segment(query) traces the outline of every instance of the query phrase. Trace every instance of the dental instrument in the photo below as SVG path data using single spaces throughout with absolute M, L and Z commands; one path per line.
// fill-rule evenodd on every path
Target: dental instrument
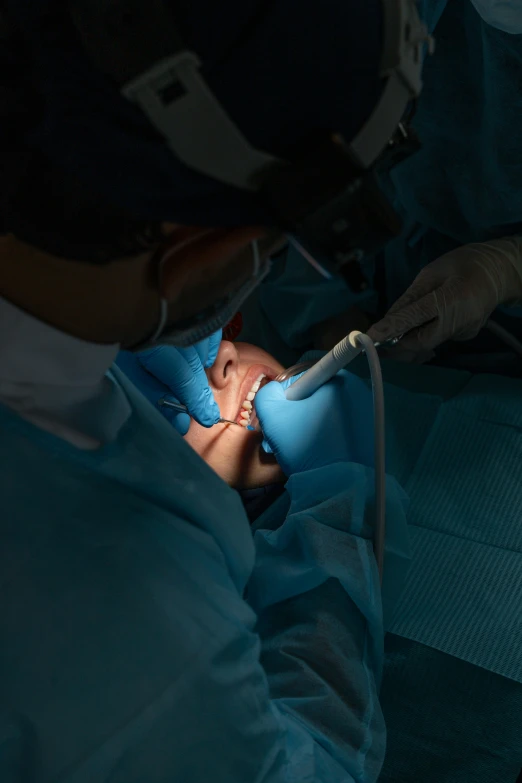
M 287 235 L 288 241 L 314 269 L 326 279 L 331 281 L 332 277 L 332 274 L 312 256 L 312 254 L 307 250 L 302 245 L 293 235 Z
M 393 347 L 398 344 L 404 335 L 399 335 L 399 336 L 385 340 L 381 342 L 377 341 L 373 343 L 375 348 L 389 348 Z
M 158 405 L 161 407 L 166 407 L 174 410 L 179 413 L 188 413 L 188 408 L 184 404 L 171 400 L 163 398 L 158 401 Z M 233 424 L 237 426 L 241 426 L 235 421 L 230 420 L 220 417 L 217 423 Z M 242 427 L 242 429 L 246 429 L 250 431 L 255 431 L 255 428 L 250 425 L 245 426 L 247 427 Z

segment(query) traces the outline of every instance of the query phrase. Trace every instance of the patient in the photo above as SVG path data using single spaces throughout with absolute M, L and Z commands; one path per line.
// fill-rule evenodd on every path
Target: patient
M 185 439 L 205 461 L 226 483 L 238 489 L 252 489 L 285 482 L 285 476 L 273 456 L 265 453 L 261 447 L 262 437 L 260 433 L 247 430 L 248 421 L 255 425 L 255 394 L 263 384 L 275 379 L 284 368 L 274 357 L 253 344 L 223 340 L 214 365 L 206 371 L 211 388 L 223 418 L 244 423 L 239 426 L 223 424 L 218 424 L 210 428 L 205 428 L 193 420 Z

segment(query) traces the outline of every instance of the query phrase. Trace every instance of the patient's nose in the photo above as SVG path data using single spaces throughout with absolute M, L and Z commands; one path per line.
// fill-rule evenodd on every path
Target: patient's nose
M 215 362 L 208 372 L 208 377 L 211 384 L 214 388 L 221 389 L 225 388 L 236 375 L 238 370 L 239 362 L 239 354 L 234 344 L 226 340 L 222 340 Z

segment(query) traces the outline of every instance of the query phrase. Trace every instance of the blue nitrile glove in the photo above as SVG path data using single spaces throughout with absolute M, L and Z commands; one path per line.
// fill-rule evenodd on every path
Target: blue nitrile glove
M 166 396 L 186 404 L 191 416 L 204 426 L 212 426 L 217 422 L 220 416 L 219 408 L 213 397 L 204 369 L 212 366 L 216 358 L 222 338 L 222 331 L 220 330 L 208 338 L 188 348 L 177 348 L 170 346 L 159 346 L 140 353 L 120 351 L 116 360 L 118 366 L 153 405 L 157 406 L 159 400 Z M 185 413 L 178 413 L 166 407 L 158 407 L 180 434 L 185 435 L 190 425 L 190 416 Z
M 342 370 L 330 381 L 317 390 L 310 398 L 300 401 L 288 401 L 285 396 L 285 389 L 297 380 L 298 376 L 283 382 L 271 382 L 256 394 L 255 408 L 265 439 L 263 445 L 267 451 L 272 451 L 287 476 L 321 467 L 338 462 L 355 462 L 374 467 L 374 441 L 372 392 L 359 377 Z

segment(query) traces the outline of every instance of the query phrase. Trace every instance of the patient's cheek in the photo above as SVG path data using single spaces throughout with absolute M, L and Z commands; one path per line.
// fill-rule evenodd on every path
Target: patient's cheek
M 226 425 L 218 424 L 210 428 L 205 428 L 192 420 L 188 431 L 184 438 L 187 443 L 210 465 L 221 474 L 231 467 L 236 468 L 241 460 L 243 452 L 243 436 L 247 434 L 240 431 L 231 433 Z
M 184 439 L 197 453 L 201 455 L 208 443 L 213 439 L 212 428 L 206 428 L 200 425 L 192 419 L 188 431 L 184 437 Z
M 189 430 L 184 439 L 215 472 L 230 486 L 241 489 L 259 487 L 285 480 L 284 476 L 273 455 L 267 455 L 261 448 L 262 436 L 256 432 L 249 432 L 234 425 L 227 426 L 220 424 L 210 428 L 203 427 L 192 420 Z

